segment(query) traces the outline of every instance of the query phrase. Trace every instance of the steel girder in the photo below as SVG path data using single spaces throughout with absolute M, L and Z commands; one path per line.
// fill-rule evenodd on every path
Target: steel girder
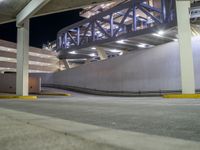
M 92 17 L 88 19 L 86 19 L 60 30 L 57 36 L 57 51 L 70 51 L 76 49 L 76 50 L 84 47 L 88 47 L 93 46 L 99 43 L 105 42 L 109 40 L 115 39 L 123 35 L 123 38 L 127 34 L 133 33 L 139 30 L 142 30 L 159 25 L 166 24 L 174 21 L 176 17 L 175 10 L 175 0 L 160 0 L 156 0 L 157 4 L 159 2 L 159 7 L 155 7 L 152 5 L 150 5 L 150 0 L 131 0 L 125 3 L 124 3 Z

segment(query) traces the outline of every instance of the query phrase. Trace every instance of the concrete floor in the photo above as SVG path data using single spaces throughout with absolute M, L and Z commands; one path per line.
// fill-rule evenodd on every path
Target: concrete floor
M 172 99 L 164 99 L 157 97 L 145 98 L 105 97 L 73 93 L 71 97 L 48 97 L 44 96 L 40 97 L 37 101 L 20 101 L 4 100 L 0 100 L 0 109 L 8 109 L 13 110 L 19 112 L 24 112 L 34 114 L 41 116 L 45 116 L 52 117 L 58 119 L 67 120 L 80 123 L 92 125 L 118 131 L 122 131 L 126 132 L 135 133 L 135 132 L 151 136 L 157 136 L 170 138 L 183 140 L 200 143 L 200 100 L 184 99 L 186 100 Z M 198 148 L 200 149 L 200 144 Z

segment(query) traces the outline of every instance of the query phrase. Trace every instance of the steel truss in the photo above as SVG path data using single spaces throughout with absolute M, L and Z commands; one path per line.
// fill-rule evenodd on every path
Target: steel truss
M 68 51 L 74 49 L 79 49 L 82 47 L 87 47 L 92 46 L 99 42 L 99 41 L 103 42 L 109 39 L 120 37 L 121 35 L 125 35 L 131 32 L 135 32 L 136 31 L 146 29 L 158 25 L 166 24 L 171 22 L 175 20 L 176 15 L 175 14 L 175 0 L 160 0 L 156 0 L 157 4 L 159 2 L 159 8 L 153 6 L 151 2 L 155 0 L 131 0 L 127 2 L 117 6 L 111 9 L 94 16 L 79 22 L 65 28 L 60 31 L 57 36 L 57 51 L 67 50 Z

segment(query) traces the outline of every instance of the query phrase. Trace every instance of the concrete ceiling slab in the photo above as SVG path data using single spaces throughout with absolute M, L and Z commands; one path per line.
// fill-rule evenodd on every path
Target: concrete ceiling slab
M 81 8 L 90 5 L 98 4 L 99 3 L 111 1 L 112 0 L 50 0 L 50 2 L 39 11 L 35 16 L 39 16 L 61 12 L 74 9 Z M 1 1 L 0 2 L 0 24 L 2 24 L 8 22 L 15 21 L 16 17 L 16 15 L 32 0 L 3 0 Z
M 2 0 L 4 1 L 0 1 L 0 23 L 3 23 L 13 21 L 15 20 L 17 14 L 32 0 Z

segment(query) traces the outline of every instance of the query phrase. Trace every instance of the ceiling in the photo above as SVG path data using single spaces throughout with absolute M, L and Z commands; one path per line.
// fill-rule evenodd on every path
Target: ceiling
M 50 0 L 50 2 L 41 9 L 35 16 L 39 16 L 49 14 L 65 11 L 84 7 L 89 5 L 93 5 L 99 3 L 111 1 L 112 0 Z M 32 0 L 0 0 L 0 24 L 6 23 L 8 22 L 15 21 L 16 17 L 16 15 Z

